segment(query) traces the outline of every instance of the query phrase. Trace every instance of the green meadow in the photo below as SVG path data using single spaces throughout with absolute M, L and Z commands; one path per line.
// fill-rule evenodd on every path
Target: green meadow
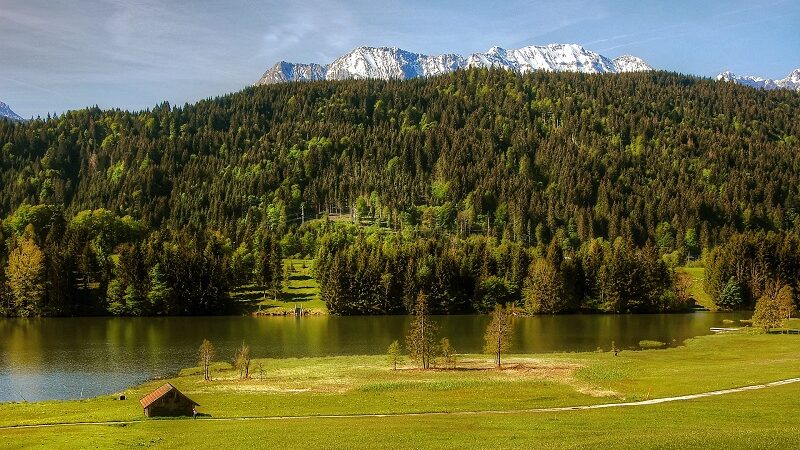
M 408 360 L 395 372 L 381 356 L 345 356 L 318 358 L 253 360 L 249 380 L 241 380 L 228 363 L 214 363 L 211 381 L 203 381 L 199 368 L 187 368 L 172 379 L 155 380 L 125 391 L 126 401 L 109 395 L 88 400 L 0 404 L 0 439 L 7 446 L 84 447 L 285 447 L 352 448 L 366 445 L 387 448 L 502 448 L 521 447 L 584 448 L 605 445 L 626 448 L 659 447 L 787 447 L 798 439 L 797 409 L 800 383 L 665 404 L 575 411 L 525 412 L 532 409 L 636 401 L 747 386 L 800 376 L 800 335 L 740 332 L 694 338 L 679 347 L 638 351 L 570 353 L 508 356 L 499 371 L 486 355 L 460 355 L 456 369 L 417 370 Z M 166 380 L 199 403 L 200 419 L 145 419 L 137 400 Z M 117 425 L 81 425 L 10 429 L 5 427 L 21 425 L 125 421 Z M 442 413 L 434 415 L 403 415 L 411 413 Z M 357 418 L 353 415 L 389 415 Z

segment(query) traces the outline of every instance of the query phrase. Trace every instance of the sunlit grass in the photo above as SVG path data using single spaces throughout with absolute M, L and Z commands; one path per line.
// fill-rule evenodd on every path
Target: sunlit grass
M 681 267 L 677 269 L 680 272 L 685 273 L 689 276 L 691 283 L 689 287 L 689 291 L 692 296 L 697 302 L 698 305 L 702 306 L 711 311 L 716 311 L 718 308 L 709 294 L 704 290 L 705 274 L 705 268 L 701 267 Z
M 754 384 L 800 376 L 800 336 L 750 333 L 733 333 L 690 339 L 685 346 L 657 350 L 623 351 L 617 356 L 610 352 L 567 353 L 538 355 L 512 355 L 506 358 L 502 370 L 495 369 L 489 355 L 461 355 L 457 370 L 418 370 L 408 361 L 397 371 L 391 369 L 383 356 L 351 356 L 254 360 L 251 366 L 251 380 L 240 381 L 228 362 L 215 363 L 212 369 L 213 381 L 203 382 L 198 368 L 188 368 L 174 378 L 149 382 L 126 390 L 127 400 L 121 402 L 108 395 L 82 401 L 63 401 L 0 404 L 0 426 L 16 424 L 121 420 L 144 420 L 137 400 L 167 380 L 201 405 L 200 412 L 219 418 L 232 417 L 337 414 L 395 414 L 404 412 L 510 410 L 603 403 L 687 394 Z M 263 373 L 255 369 L 260 363 Z
M 296 306 L 303 308 L 305 314 L 328 314 L 327 308 L 324 302 L 319 298 L 319 286 L 313 275 L 313 259 L 285 259 L 284 264 L 292 268 L 289 273 L 288 280 L 284 280 L 281 294 L 275 300 L 268 292 L 266 296 L 262 287 L 257 285 L 243 286 L 232 293 L 233 300 L 253 302 L 255 312 L 262 314 L 281 315 L 293 313 Z

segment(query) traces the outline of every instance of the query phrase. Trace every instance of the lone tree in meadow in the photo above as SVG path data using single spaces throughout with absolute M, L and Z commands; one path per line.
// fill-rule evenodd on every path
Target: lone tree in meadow
M 239 371 L 240 379 L 245 380 L 249 378 L 249 370 L 251 362 L 251 352 L 250 347 L 243 342 L 241 346 L 238 348 L 234 357 L 234 367 Z
M 210 369 L 210 365 L 215 355 L 215 351 L 214 347 L 212 343 L 206 339 L 204 339 L 199 349 L 199 363 L 203 370 L 203 376 L 205 381 L 211 381 Z
M 457 361 L 456 356 L 456 352 L 450 342 L 448 338 L 442 338 L 440 341 L 440 354 L 442 359 L 443 367 L 451 369 L 455 369 Z
M 775 294 L 766 294 L 757 301 L 752 319 L 754 327 L 762 327 L 766 333 L 772 328 L 777 328 L 782 326 L 785 320 L 790 318 L 794 308 L 794 295 L 793 290 L 790 286 L 785 285 Z
M 388 346 L 387 353 L 387 362 L 393 366 L 393 370 L 397 370 L 398 364 L 402 362 L 402 358 L 403 358 L 399 342 L 395 340 Z
M 765 295 L 760 298 L 756 303 L 754 312 L 752 318 L 753 327 L 761 327 L 765 332 L 769 332 L 771 328 L 776 328 L 782 325 L 784 318 L 781 313 L 776 297 Z
M 484 352 L 488 354 L 493 354 L 497 368 L 501 368 L 501 355 L 509 350 L 511 346 L 511 341 L 513 334 L 513 330 L 512 317 L 510 307 L 499 304 L 497 304 L 491 314 L 491 321 L 486 330 L 484 338 L 485 339 Z
M 428 369 L 435 352 L 436 332 L 436 326 L 431 321 L 427 305 L 427 298 L 425 294 L 421 293 L 417 297 L 413 312 L 414 316 L 409 332 L 406 339 L 406 344 L 410 357 L 423 369 Z

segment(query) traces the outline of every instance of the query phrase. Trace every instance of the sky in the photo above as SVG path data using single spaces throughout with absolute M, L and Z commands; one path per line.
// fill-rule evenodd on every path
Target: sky
M 0 0 L 0 99 L 26 119 L 88 106 L 140 110 L 167 101 L 176 105 L 237 91 L 252 83 L 278 61 L 327 63 L 357 46 L 393 46 L 425 54 L 453 53 L 468 54 L 498 46 L 509 48 L 556 43 L 575 43 L 612 58 L 625 54 L 640 56 L 656 68 L 710 77 L 726 69 L 738 74 L 782 78 L 800 65 L 800 1 L 578 0 L 524 1 L 409 0 L 401 1 L 367 0 L 235 0 L 226 2 L 197 0 Z

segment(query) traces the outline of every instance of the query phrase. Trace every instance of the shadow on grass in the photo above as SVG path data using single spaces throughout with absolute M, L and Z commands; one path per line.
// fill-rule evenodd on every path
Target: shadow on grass
M 292 275 L 288 278 L 291 280 L 293 280 L 304 281 L 313 279 L 311 276 L 307 275 Z
M 285 302 L 301 302 L 310 301 L 314 299 L 314 295 L 306 293 L 301 294 L 293 293 L 282 292 L 277 300 Z

